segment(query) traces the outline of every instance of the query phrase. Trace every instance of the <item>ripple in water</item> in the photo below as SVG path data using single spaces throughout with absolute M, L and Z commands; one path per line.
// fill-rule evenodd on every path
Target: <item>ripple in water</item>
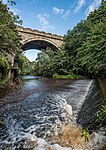
M 41 80 L 37 81 L 39 80 L 32 82 L 31 80 L 32 86 L 31 85 L 29 81 L 25 81 L 26 83 L 22 86 L 24 86 L 22 90 L 27 92 L 27 89 L 29 93 L 30 94 L 25 97 L 24 97 L 23 101 L 17 102 L 10 104 L 8 104 L 3 107 L 1 107 L 1 118 L 4 120 L 5 126 L 0 129 L 0 149 L 8 150 L 31 150 L 29 149 L 36 150 L 72 150 L 72 148 L 68 148 L 62 147 L 61 146 L 57 144 L 52 144 L 51 146 L 51 141 L 49 140 L 53 136 L 58 135 L 58 133 L 63 123 L 65 123 L 75 125 L 76 123 L 76 119 L 79 111 L 86 97 L 92 82 L 92 80 L 79 80 L 75 81 L 59 86 L 59 81 L 54 88 L 50 85 L 49 90 L 46 88 L 42 90 L 42 86 L 47 83 Z M 38 93 L 34 93 L 37 83 L 40 88 L 41 85 L 41 89 Z M 17 96 L 16 94 L 16 98 L 18 98 Z M 10 98 L 12 98 L 11 95 Z M 29 86 L 27 85 L 30 84 Z

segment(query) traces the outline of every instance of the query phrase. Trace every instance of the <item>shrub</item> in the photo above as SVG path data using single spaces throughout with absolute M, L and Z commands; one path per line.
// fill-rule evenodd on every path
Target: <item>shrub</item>
M 10 68 L 8 61 L 2 56 L 0 56 L 0 75 L 1 73 L 0 78 L 1 78 L 6 76 Z
M 96 122 L 101 123 L 99 124 L 103 124 L 106 120 L 106 104 L 104 107 L 103 105 L 100 111 L 97 116 Z

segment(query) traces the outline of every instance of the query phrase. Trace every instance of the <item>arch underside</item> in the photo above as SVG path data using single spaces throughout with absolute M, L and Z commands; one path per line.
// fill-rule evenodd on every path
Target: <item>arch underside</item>
M 31 49 L 36 49 L 40 50 L 45 49 L 48 47 L 52 48 L 54 50 L 58 50 L 59 49 L 58 46 L 47 41 L 41 40 L 34 40 L 32 41 L 28 41 L 24 42 L 23 46 L 22 44 L 22 49 L 23 51 Z

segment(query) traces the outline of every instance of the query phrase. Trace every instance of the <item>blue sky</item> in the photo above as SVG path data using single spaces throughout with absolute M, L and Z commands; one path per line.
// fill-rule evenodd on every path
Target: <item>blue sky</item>
M 23 25 L 24 27 L 28 27 L 34 29 L 42 30 L 48 32 L 54 33 L 57 34 L 62 35 L 66 34 L 67 30 L 72 29 L 80 20 L 84 20 L 88 14 L 99 6 L 101 2 L 101 0 L 15 0 L 17 5 L 16 6 L 12 6 L 11 9 L 15 14 L 18 14 L 23 21 Z M 7 0 L 2 0 L 5 1 Z
M 23 21 L 23 26 L 26 27 L 43 31 L 57 34 L 62 36 L 67 33 L 67 31 L 77 25 L 78 22 L 80 22 L 80 20 L 84 20 L 89 14 L 89 13 L 93 11 L 100 6 L 101 0 L 15 0 L 16 4 L 16 6 L 12 6 L 11 9 L 14 13 L 20 16 L 20 20 L 21 18 Z M 6 3 L 6 0 L 3 0 L 4 3 Z

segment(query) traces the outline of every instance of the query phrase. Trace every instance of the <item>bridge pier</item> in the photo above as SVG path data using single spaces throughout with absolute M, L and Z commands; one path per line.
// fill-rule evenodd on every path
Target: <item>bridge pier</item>
M 12 62 L 11 71 L 11 77 L 12 79 L 16 78 L 19 74 L 18 60 L 18 57 L 14 55 L 14 58 Z
M 16 54 L 11 54 L 10 57 L 10 69 L 8 73 L 8 81 L 10 79 L 14 79 L 18 74 L 19 67 L 18 66 L 18 61 L 15 55 Z

